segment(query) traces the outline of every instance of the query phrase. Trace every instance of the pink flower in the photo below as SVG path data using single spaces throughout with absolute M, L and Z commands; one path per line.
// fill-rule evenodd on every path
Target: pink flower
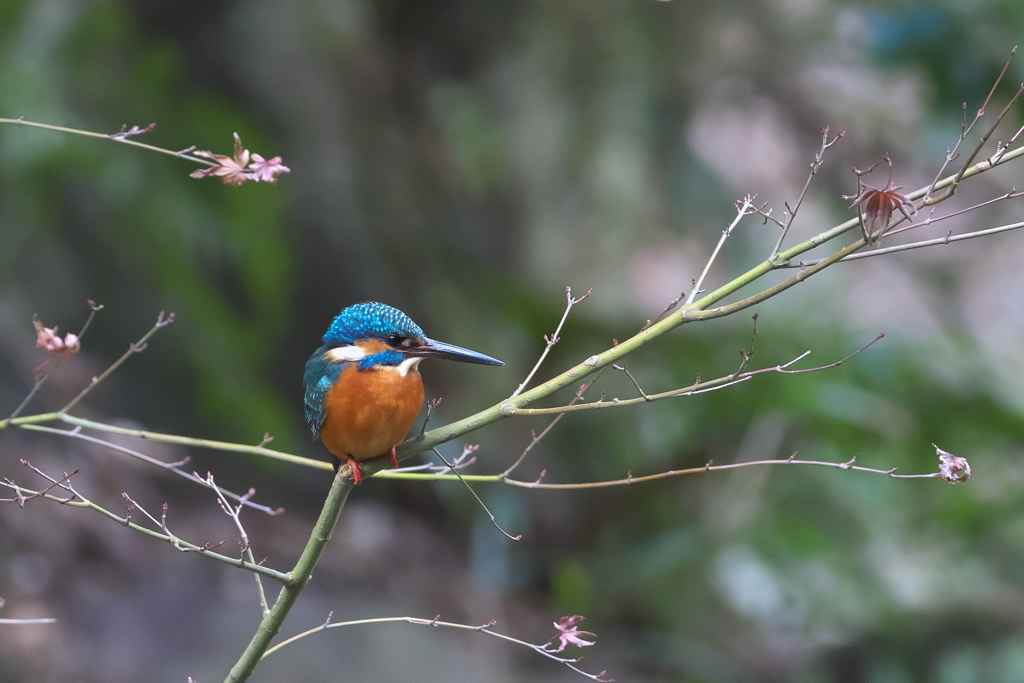
M 36 347 L 44 349 L 51 353 L 63 355 L 77 353 L 80 349 L 80 344 L 78 336 L 72 333 L 68 333 L 62 340 L 57 331 L 57 327 L 51 328 L 44 327 L 42 323 L 35 319 L 33 321 L 37 334 L 37 338 Z
M 252 172 L 251 177 L 258 182 L 268 182 L 276 185 L 278 175 L 282 173 L 290 173 L 290 168 L 281 164 L 281 156 L 276 156 L 266 161 L 261 155 L 254 153 L 252 155 L 253 162 L 249 164 L 249 168 Z
M 564 616 L 557 622 L 553 624 L 560 633 L 556 636 L 560 642 L 559 647 L 552 652 L 562 652 L 569 643 L 578 647 L 583 647 L 595 645 L 596 640 L 586 640 L 585 638 L 597 639 L 595 633 L 577 630 L 576 625 L 585 618 L 579 615 L 573 616 Z

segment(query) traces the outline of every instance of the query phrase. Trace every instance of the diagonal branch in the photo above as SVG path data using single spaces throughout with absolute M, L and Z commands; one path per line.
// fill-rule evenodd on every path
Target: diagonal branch
M 183 540 L 165 529 L 158 531 L 132 521 L 130 511 L 123 517 L 93 502 L 85 497 L 67 481 L 75 472 L 66 475 L 61 479 L 55 479 L 33 467 L 35 471 L 51 482 L 51 486 L 40 490 L 33 490 L 17 484 L 6 478 L 0 481 L 0 486 L 13 490 L 16 498 L 7 500 L 16 501 L 23 505 L 25 501 L 35 498 L 45 499 L 72 507 L 88 508 L 93 510 L 123 526 L 168 543 L 179 550 L 197 552 L 214 560 L 253 572 L 287 585 L 293 581 L 292 575 L 211 551 L 211 546 L 202 546 Z M 65 497 L 48 492 L 56 488 L 71 494 Z M 136 508 L 143 512 L 159 526 L 160 522 L 136 505 Z M 32 467 L 26 461 L 26 466 Z
M 100 375 L 96 377 L 73 399 L 58 412 L 63 414 L 68 412 L 90 393 L 93 388 L 117 369 L 131 356 L 146 349 L 148 340 L 160 329 L 174 322 L 174 312 L 166 315 L 161 311 L 155 324 L 140 340 L 130 345 L 128 351 L 124 354 Z

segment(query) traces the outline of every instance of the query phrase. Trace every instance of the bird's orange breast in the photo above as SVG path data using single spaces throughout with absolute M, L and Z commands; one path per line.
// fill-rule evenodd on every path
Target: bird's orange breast
M 321 427 L 321 439 L 331 453 L 343 460 L 352 459 L 360 461 L 387 453 L 391 448 L 402 441 L 411 428 L 423 405 L 424 393 L 422 381 L 416 367 L 411 367 L 404 375 L 395 367 L 377 366 L 361 371 L 353 364 L 347 367 L 325 397 L 325 417 Z

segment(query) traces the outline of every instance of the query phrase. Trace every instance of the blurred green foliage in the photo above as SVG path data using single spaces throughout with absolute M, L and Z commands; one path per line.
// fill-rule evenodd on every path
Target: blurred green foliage
M 770 0 L 755 2 L 475 2 L 328 0 L 244 3 L 15 0 L 0 4 L 0 115 L 106 132 L 157 122 L 143 141 L 175 150 L 191 146 L 228 154 L 235 131 L 249 149 L 293 168 L 277 186 L 191 180 L 189 163 L 107 142 L 12 126 L 0 130 L 0 410 L 12 411 L 32 384 L 32 315 L 71 331 L 86 317 L 86 298 L 105 304 L 78 358 L 42 392 L 33 409 L 55 409 L 148 328 L 163 309 L 178 319 L 88 401 L 87 415 L 200 437 L 257 444 L 268 431 L 280 449 L 326 458 L 301 421 L 301 367 L 334 313 L 357 300 L 382 299 L 407 311 L 431 335 L 505 359 L 507 369 L 426 366 L 428 394 L 443 397 L 436 420 L 453 420 L 507 396 L 531 367 L 561 313 L 565 288 L 595 293 L 575 309 L 542 374 L 564 368 L 632 334 L 693 282 L 741 195 L 756 191 L 780 213 L 796 197 L 825 124 L 847 132 L 815 183 L 790 239 L 803 239 L 846 218 L 851 166 L 866 167 L 892 149 L 897 184 L 915 188 L 931 180 L 966 111 L 974 114 L 1024 25 L 1020 2 L 859 3 Z M 511 545 L 492 528 L 462 487 L 367 484 L 357 498 L 384 502 L 349 532 L 396 539 L 394 519 L 437 541 L 430 556 L 458 556 L 456 578 L 431 570 L 365 591 L 394 612 L 459 613 L 475 624 L 497 617 L 523 637 L 544 640 L 549 621 L 578 612 L 600 639 L 585 663 L 622 681 L 1021 681 L 1024 530 L 1020 437 L 1024 424 L 1024 317 L 1019 306 L 1021 236 L 1009 234 L 981 243 L 841 265 L 760 307 L 754 366 L 776 365 L 812 349 L 804 367 L 842 359 L 884 330 L 888 338 L 836 369 L 799 375 L 766 375 L 727 390 L 639 407 L 571 415 L 528 457 L 520 478 L 586 482 L 738 460 L 800 456 L 916 473 L 936 470 L 933 444 L 970 459 L 975 476 L 964 486 L 819 468 L 779 466 L 589 491 L 480 490 L 504 525 L 525 540 Z M 661 391 L 734 371 L 751 337 L 750 315 L 680 329 L 627 361 L 646 391 Z M 106 602 L 78 611 L 82 597 L 69 590 L 65 636 L 86 643 L 81 660 L 51 661 L 21 641 L 0 638 L 0 681 L 73 675 L 74 680 L 179 680 L 181 670 L 144 655 L 122 673 L 84 674 L 86 656 L 103 650 L 94 620 Z M 290 522 L 256 524 L 276 554 L 307 527 L 327 485 L 312 475 L 248 459 L 196 453 L 197 466 L 260 489 L 260 499 L 289 508 Z M 216 673 L 255 626 L 254 613 L 208 598 L 223 610 L 216 644 L 156 640 L 135 649 Z M 0 596 L 57 607 L 56 589 L 29 596 L 12 568 L 25 552 L 50 558 L 58 576 L 80 569 L 36 536 L 0 533 Z M 444 674 L 456 680 L 488 662 L 491 680 L 578 680 L 517 653 L 512 660 L 472 641 L 466 667 Z M 521 419 L 479 433 L 478 471 L 501 472 L 547 422 Z M 712 288 L 766 257 L 775 229 L 750 220 L 737 230 L 711 273 Z M 168 607 L 186 588 L 215 581 L 200 558 L 188 557 L 194 576 L 116 621 L 200 628 Z M 413 562 L 402 552 L 370 559 L 348 552 L 323 574 L 346 587 Z M 448 665 L 436 642 L 409 666 L 375 660 L 375 680 L 416 680 L 416 668 Z M 0 433 L 0 475 L 16 477 L 18 457 L 55 443 Z M 964 191 L 957 209 L 1006 191 L 1021 174 L 1017 164 L 1001 178 Z M 287 666 L 330 660 L 339 642 L 326 634 Z M 629 378 L 609 372 L 590 395 L 633 396 Z M 1020 219 L 1019 205 L 971 214 L 975 227 Z M 1001 107 L 1024 72 L 1018 60 L 993 105 Z M 355 598 L 341 588 L 312 618 Z M 461 587 L 456 602 L 438 584 Z

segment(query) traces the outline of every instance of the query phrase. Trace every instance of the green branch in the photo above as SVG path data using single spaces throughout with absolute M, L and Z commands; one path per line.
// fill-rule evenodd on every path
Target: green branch
M 287 615 L 307 583 L 336 525 L 348 495 L 353 486 L 351 479 L 339 475 L 335 476 L 323 508 L 305 548 L 295 566 L 289 574 L 290 580 L 282 589 L 275 603 L 265 615 L 252 639 L 225 679 L 225 683 L 240 683 L 248 678 L 270 646 L 272 639 L 277 635 Z

